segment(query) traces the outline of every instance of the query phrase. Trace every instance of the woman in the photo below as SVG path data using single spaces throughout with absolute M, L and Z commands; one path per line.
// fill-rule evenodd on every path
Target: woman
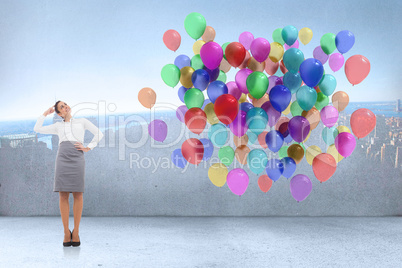
M 55 165 L 54 187 L 53 192 L 59 192 L 60 199 L 59 203 L 61 216 L 64 228 L 64 235 L 63 246 L 80 246 L 79 230 L 79 226 L 82 214 L 85 170 L 85 162 L 84 153 L 94 148 L 103 137 L 102 133 L 95 125 L 85 118 L 73 118 L 71 115 L 71 109 L 64 101 L 57 101 L 55 105 L 46 110 L 38 119 L 34 127 L 34 131 L 43 134 L 54 134 L 59 136 L 59 145 Z M 69 193 L 73 193 L 74 201 L 73 209 L 74 215 L 74 228 L 72 232 L 69 229 Z M 51 125 L 46 126 L 42 126 L 46 116 L 54 112 L 63 118 L 63 122 L 57 122 Z M 94 136 L 91 142 L 85 147 L 83 146 L 85 130 L 89 130 Z

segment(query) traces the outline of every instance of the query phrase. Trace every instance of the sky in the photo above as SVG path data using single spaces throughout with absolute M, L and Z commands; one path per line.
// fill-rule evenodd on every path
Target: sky
M 309 44 L 299 46 L 306 58 L 312 57 L 313 49 L 319 45 L 321 36 L 328 32 L 336 34 L 344 29 L 354 33 L 356 41 L 352 49 L 344 55 L 346 59 L 358 53 L 368 58 L 371 64 L 370 74 L 362 83 L 352 86 L 347 80 L 343 68 L 333 73 L 326 62 L 324 66 L 326 73 L 334 75 L 337 81 L 336 91 L 341 90 L 348 94 L 351 102 L 366 101 L 391 101 L 402 97 L 402 93 L 399 87 L 402 81 L 399 67 L 401 56 L 399 50 L 402 40 L 399 27 L 401 23 L 402 1 L 355 1 L 351 0 L 329 1 L 172 1 L 87 1 L 1 0 L 0 5 L 0 121 L 20 119 L 36 118 L 54 104 L 56 100 L 63 100 L 74 109 L 80 107 L 75 113 L 94 113 L 94 109 L 86 109 L 81 107 L 95 107 L 101 102 L 116 108 L 110 113 L 124 113 L 146 111 L 138 100 L 138 91 L 145 87 L 151 87 L 157 94 L 157 104 L 168 103 L 181 106 L 177 93 L 180 83 L 174 89 L 163 83 L 160 73 L 163 66 L 174 61 L 175 57 L 181 54 L 193 57 L 192 46 L 194 41 L 184 30 L 184 19 L 192 12 L 198 12 L 204 16 L 208 25 L 216 30 L 215 43 L 235 42 L 243 31 L 250 31 L 256 37 L 263 37 L 273 43 L 272 32 L 287 25 L 292 25 L 299 29 L 307 27 L 313 31 L 313 38 Z M 172 28 L 180 33 L 182 40 L 180 48 L 175 52 L 166 48 L 162 39 L 164 32 Z M 228 74 L 228 81 L 234 81 L 235 71 L 232 67 Z

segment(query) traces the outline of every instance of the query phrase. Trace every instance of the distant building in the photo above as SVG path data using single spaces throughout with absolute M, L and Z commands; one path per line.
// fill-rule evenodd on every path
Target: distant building
M 13 134 L 5 135 L 0 137 L 0 148 L 16 148 L 23 147 L 28 144 L 37 143 L 38 143 L 38 139 L 36 134 L 31 134 L 27 133 L 29 134 Z

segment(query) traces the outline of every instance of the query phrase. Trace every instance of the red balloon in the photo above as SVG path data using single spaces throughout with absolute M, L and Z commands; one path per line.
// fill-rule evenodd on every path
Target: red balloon
M 314 158 L 312 163 L 313 171 L 317 179 L 321 182 L 327 181 L 335 172 L 336 170 L 336 161 L 332 155 L 327 153 L 322 153 L 320 154 L 319 154 Z
M 189 130 L 196 134 L 200 134 L 204 129 L 207 121 L 207 117 L 205 112 L 201 109 L 197 107 L 193 107 L 188 110 L 185 114 L 185 123 Z
M 176 51 L 179 47 L 181 43 L 181 37 L 179 33 L 175 30 L 171 29 L 165 32 L 163 36 L 163 41 L 167 48 L 173 51 Z
M 242 44 L 238 42 L 233 42 L 229 44 L 228 44 L 225 50 L 225 55 L 227 60 L 233 67 L 237 67 L 241 65 L 243 62 L 245 58 L 246 54 L 246 50 Z
M 266 193 L 267 192 L 268 192 L 272 185 L 272 181 L 273 182 L 266 174 L 262 175 L 258 178 L 258 185 L 261 190 L 262 191 Z
M 204 152 L 204 147 L 201 141 L 195 138 L 190 138 L 183 142 L 183 143 L 181 147 L 181 151 L 184 158 L 190 163 L 196 165 L 198 165 L 202 160 Z
M 281 60 L 280 63 L 280 69 L 283 74 L 285 74 L 287 71 L 288 73 L 288 71 L 284 64 L 283 60 Z
M 353 85 L 359 84 L 361 82 L 366 78 L 370 71 L 370 64 L 369 60 L 365 57 L 361 55 L 354 55 L 347 59 L 347 60 L 344 67 L 345 73 L 349 82 Z
M 350 124 L 354 135 L 358 138 L 362 138 L 366 136 L 375 128 L 376 124 L 376 117 L 372 111 L 368 109 L 364 108 L 362 108 L 353 112 L 350 119 Z
M 239 104 L 237 100 L 233 95 L 227 94 L 222 94 L 222 95 L 218 97 L 215 101 L 214 106 L 214 110 L 217 117 L 222 123 L 227 125 L 233 122 L 233 121 L 236 117 L 238 113 L 239 108 Z

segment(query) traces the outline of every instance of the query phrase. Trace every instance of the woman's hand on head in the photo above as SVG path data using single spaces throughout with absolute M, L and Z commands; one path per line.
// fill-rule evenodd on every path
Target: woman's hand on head
M 44 116 L 46 116 L 54 112 L 55 110 L 54 111 L 54 106 L 51 107 L 44 112 Z

